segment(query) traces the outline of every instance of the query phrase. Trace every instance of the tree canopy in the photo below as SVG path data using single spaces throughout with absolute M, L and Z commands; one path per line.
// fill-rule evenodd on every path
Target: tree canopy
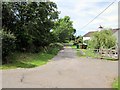
M 17 45 L 19 45 L 19 48 L 27 48 L 31 45 L 29 44 L 35 44 L 37 46 L 42 46 L 49 44 L 51 38 L 49 38 L 51 34 L 50 31 L 53 27 L 54 26 L 54 22 L 58 17 L 57 5 L 55 3 L 51 2 L 33 2 L 29 3 L 25 2 L 6 2 L 8 3 L 3 3 L 2 18 L 2 25 L 4 29 L 4 31 L 13 33 L 17 39 L 16 42 Z
M 111 30 L 100 30 L 102 31 L 95 32 L 92 37 L 90 41 L 88 43 L 88 47 L 97 49 L 102 48 L 110 48 L 115 46 L 116 44 L 116 39 L 114 35 L 113 37 Z
M 52 32 L 53 32 L 53 34 L 57 37 L 57 41 L 62 42 L 66 42 L 64 41 L 72 39 L 73 36 L 76 31 L 73 27 L 73 22 L 71 21 L 69 16 L 64 16 L 66 17 L 62 18 L 55 22 L 55 25 Z
M 41 49 L 48 47 L 52 44 L 50 43 L 61 42 L 65 42 L 66 40 L 70 40 L 74 38 L 74 34 L 76 31 L 73 27 L 73 22 L 71 21 L 69 16 L 65 16 L 64 18 L 60 18 L 59 20 L 59 12 L 57 9 L 57 5 L 53 2 L 2 2 L 2 30 L 0 31 L 0 35 L 2 35 L 3 36 L 2 41 L 3 42 L 2 45 L 3 53 L 2 51 L 3 59 L 3 60 L 7 60 L 7 56 L 11 55 L 13 51 L 28 52 L 36 53 L 40 51 L 41 51 Z M 2 61 L 5 62 L 7 61 Z
M 1 54 L 6 55 L 3 58 L 8 54 L 12 52 L 9 51 L 13 51 L 11 47 L 10 49 L 11 46 L 16 47 L 15 49 L 19 51 L 28 51 L 37 52 L 41 49 L 39 48 L 42 47 L 49 45 L 53 40 L 52 33 L 49 31 L 54 27 L 54 23 L 58 18 L 59 13 L 57 10 L 57 6 L 55 3 L 51 2 L 3 2 L 2 5 L 2 27 L 3 29 L 1 34 L 3 35 L 3 51 L 7 51 L 4 53 L 4 52 Z M 11 38 L 14 37 L 15 37 L 15 39 Z

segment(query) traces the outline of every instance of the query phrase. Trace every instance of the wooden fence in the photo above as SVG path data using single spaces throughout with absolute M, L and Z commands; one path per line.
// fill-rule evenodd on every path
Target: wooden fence
M 105 58 L 105 57 L 114 59 L 118 59 L 118 49 L 87 49 L 90 50 L 94 51 L 94 53 L 99 54 L 97 55 L 101 57 L 99 58 Z
M 106 57 L 113 58 L 114 59 L 118 59 L 118 49 L 100 49 L 99 53 L 103 58 Z

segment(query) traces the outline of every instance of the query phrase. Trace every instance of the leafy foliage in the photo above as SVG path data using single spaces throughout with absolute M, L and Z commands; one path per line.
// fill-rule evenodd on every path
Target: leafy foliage
M 63 45 L 60 43 L 51 43 L 48 48 L 47 53 L 50 54 L 57 54 L 58 51 L 62 49 L 63 49 Z
M 63 47 L 64 46 L 59 43 L 54 43 L 57 42 L 63 42 L 71 40 L 75 38 L 74 35 L 74 34 L 76 31 L 73 27 L 72 21 L 70 21 L 70 17 L 69 16 L 65 16 L 65 17 L 58 20 L 59 16 L 58 17 L 59 13 L 57 10 L 57 5 L 53 2 L 2 2 L 2 26 L 3 30 L 1 34 L 2 36 L 3 34 L 3 53 L 2 51 L 3 57 L 3 62 L 5 63 L 11 61 L 7 59 L 10 54 L 14 51 L 26 53 L 28 52 L 33 53 L 37 53 L 43 50 L 51 54 L 56 54 L 59 50 L 63 48 Z
M 74 41 L 74 45 L 76 45 L 80 43 L 82 44 L 83 42 L 83 38 L 80 34 L 80 36 L 76 37 Z
M 57 40 L 55 41 L 64 42 L 67 40 L 73 39 L 72 38 L 73 36 L 76 31 L 73 27 L 73 24 L 72 23 L 74 22 L 70 21 L 70 17 L 68 16 L 64 16 L 66 17 L 62 18 L 55 22 L 55 27 L 54 25 L 53 33 L 57 38 Z
M 51 2 L 3 2 L 2 5 L 2 20 L 3 36 L 3 55 L 3 59 L 5 59 L 8 54 L 9 53 L 13 50 L 16 45 L 16 50 L 24 52 L 28 51 L 31 52 L 38 52 L 40 51 L 42 47 L 48 46 L 51 42 L 54 42 L 55 38 L 50 31 L 54 26 L 54 22 L 57 20 L 59 12 L 57 10 L 57 6 L 55 3 Z M 14 39 L 12 34 L 14 34 L 15 40 Z
M 14 54 L 9 57 L 9 60 L 13 62 L 6 64 L 2 65 L 2 67 L 0 67 L 0 69 L 6 69 L 21 68 L 32 68 L 46 64 L 48 62 L 50 62 L 48 61 L 54 57 L 54 54 L 40 53 L 42 52 L 36 53 L 31 53 L 23 52 L 25 53 L 21 52 L 23 53 L 19 52 L 15 52 Z
M 116 38 L 113 36 L 111 31 L 109 30 L 101 30 L 103 31 L 96 32 L 94 33 L 92 38 L 89 42 L 88 45 L 89 48 L 93 48 L 97 49 L 102 48 L 110 48 L 114 46 L 115 46 L 116 42 Z
M 15 49 L 16 48 L 15 41 L 16 39 L 14 35 L 9 32 L 9 33 L 6 32 L 2 30 L 0 32 L 0 36 L 2 36 L 2 56 L 5 61 L 2 62 L 5 63 L 9 63 L 7 62 L 8 58 L 6 56 L 10 55 Z
M 55 21 L 58 17 L 58 11 L 56 11 L 57 6 L 56 5 L 55 3 L 51 2 L 33 2 L 29 3 L 25 2 L 16 2 L 12 3 L 8 2 L 10 3 L 3 3 L 3 27 L 8 29 L 5 30 L 9 31 L 8 30 L 15 34 L 15 35 L 17 39 L 16 44 L 19 45 L 18 49 L 20 50 L 24 48 L 27 50 L 28 50 L 35 45 L 35 47 L 41 46 L 45 46 L 49 44 L 51 40 L 50 39 L 51 34 L 50 31 L 54 25 L 54 19 Z M 8 19 L 9 18 L 11 19 Z
M 88 45 L 89 40 L 84 40 L 84 43 Z

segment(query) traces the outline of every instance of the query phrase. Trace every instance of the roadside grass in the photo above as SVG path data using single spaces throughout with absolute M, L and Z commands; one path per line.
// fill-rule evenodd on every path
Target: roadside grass
M 85 56 L 94 58 L 101 57 L 93 51 L 91 50 L 81 49 L 85 54 Z
M 94 51 L 83 49 L 77 49 L 77 55 L 81 57 L 82 55 L 82 57 L 86 57 L 99 58 L 100 56 L 98 54 L 94 53 Z M 84 53 L 82 54 L 81 52 L 80 54 L 80 50 Z
M 11 56 L 9 57 L 10 63 L 2 65 L 1 67 L 0 65 L 0 69 L 4 69 L 2 70 L 6 69 L 10 69 L 21 68 L 31 68 L 43 65 L 50 61 L 58 52 L 59 50 L 55 48 L 52 50 L 52 54 L 50 54 L 51 52 L 50 53 L 46 52 L 34 53 L 24 53 L 26 52 L 22 53 L 20 52 L 16 52 Z
M 72 45 L 71 48 L 76 49 L 77 49 L 76 45 Z
M 77 49 L 77 56 L 82 57 L 87 57 L 81 53 L 80 54 L 80 49 Z
M 77 49 L 75 45 L 74 45 L 70 47 L 77 50 L 77 55 L 80 57 L 89 57 L 94 58 L 107 60 L 116 61 L 118 59 L 114 59 L 109 57 L 103 57 L 99 54 L 92 50 L 86 49 Z M 80 52 L 81 51 L 83 52 Z
M 116 89 L 120 90 L 120 87 L 117 85 L 120 84 L 119 82 L 118 84 L 118 79 L 117 79 L 113 82 L 112 87 L 113 88 L 118 88 Z

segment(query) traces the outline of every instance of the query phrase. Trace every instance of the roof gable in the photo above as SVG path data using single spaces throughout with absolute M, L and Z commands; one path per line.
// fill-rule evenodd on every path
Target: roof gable
M 98 32 L 96 31 L 92 31 L 87 33 L 82 37 L 91 37 L 93 33 Z
M 87 33 L 82 37 L 91 37 L 93 34 L 94 33 L 98 31 L 91 31 Z M 120 29 L 111 29 L 112 33 L 113 34 L 119 30 Z

